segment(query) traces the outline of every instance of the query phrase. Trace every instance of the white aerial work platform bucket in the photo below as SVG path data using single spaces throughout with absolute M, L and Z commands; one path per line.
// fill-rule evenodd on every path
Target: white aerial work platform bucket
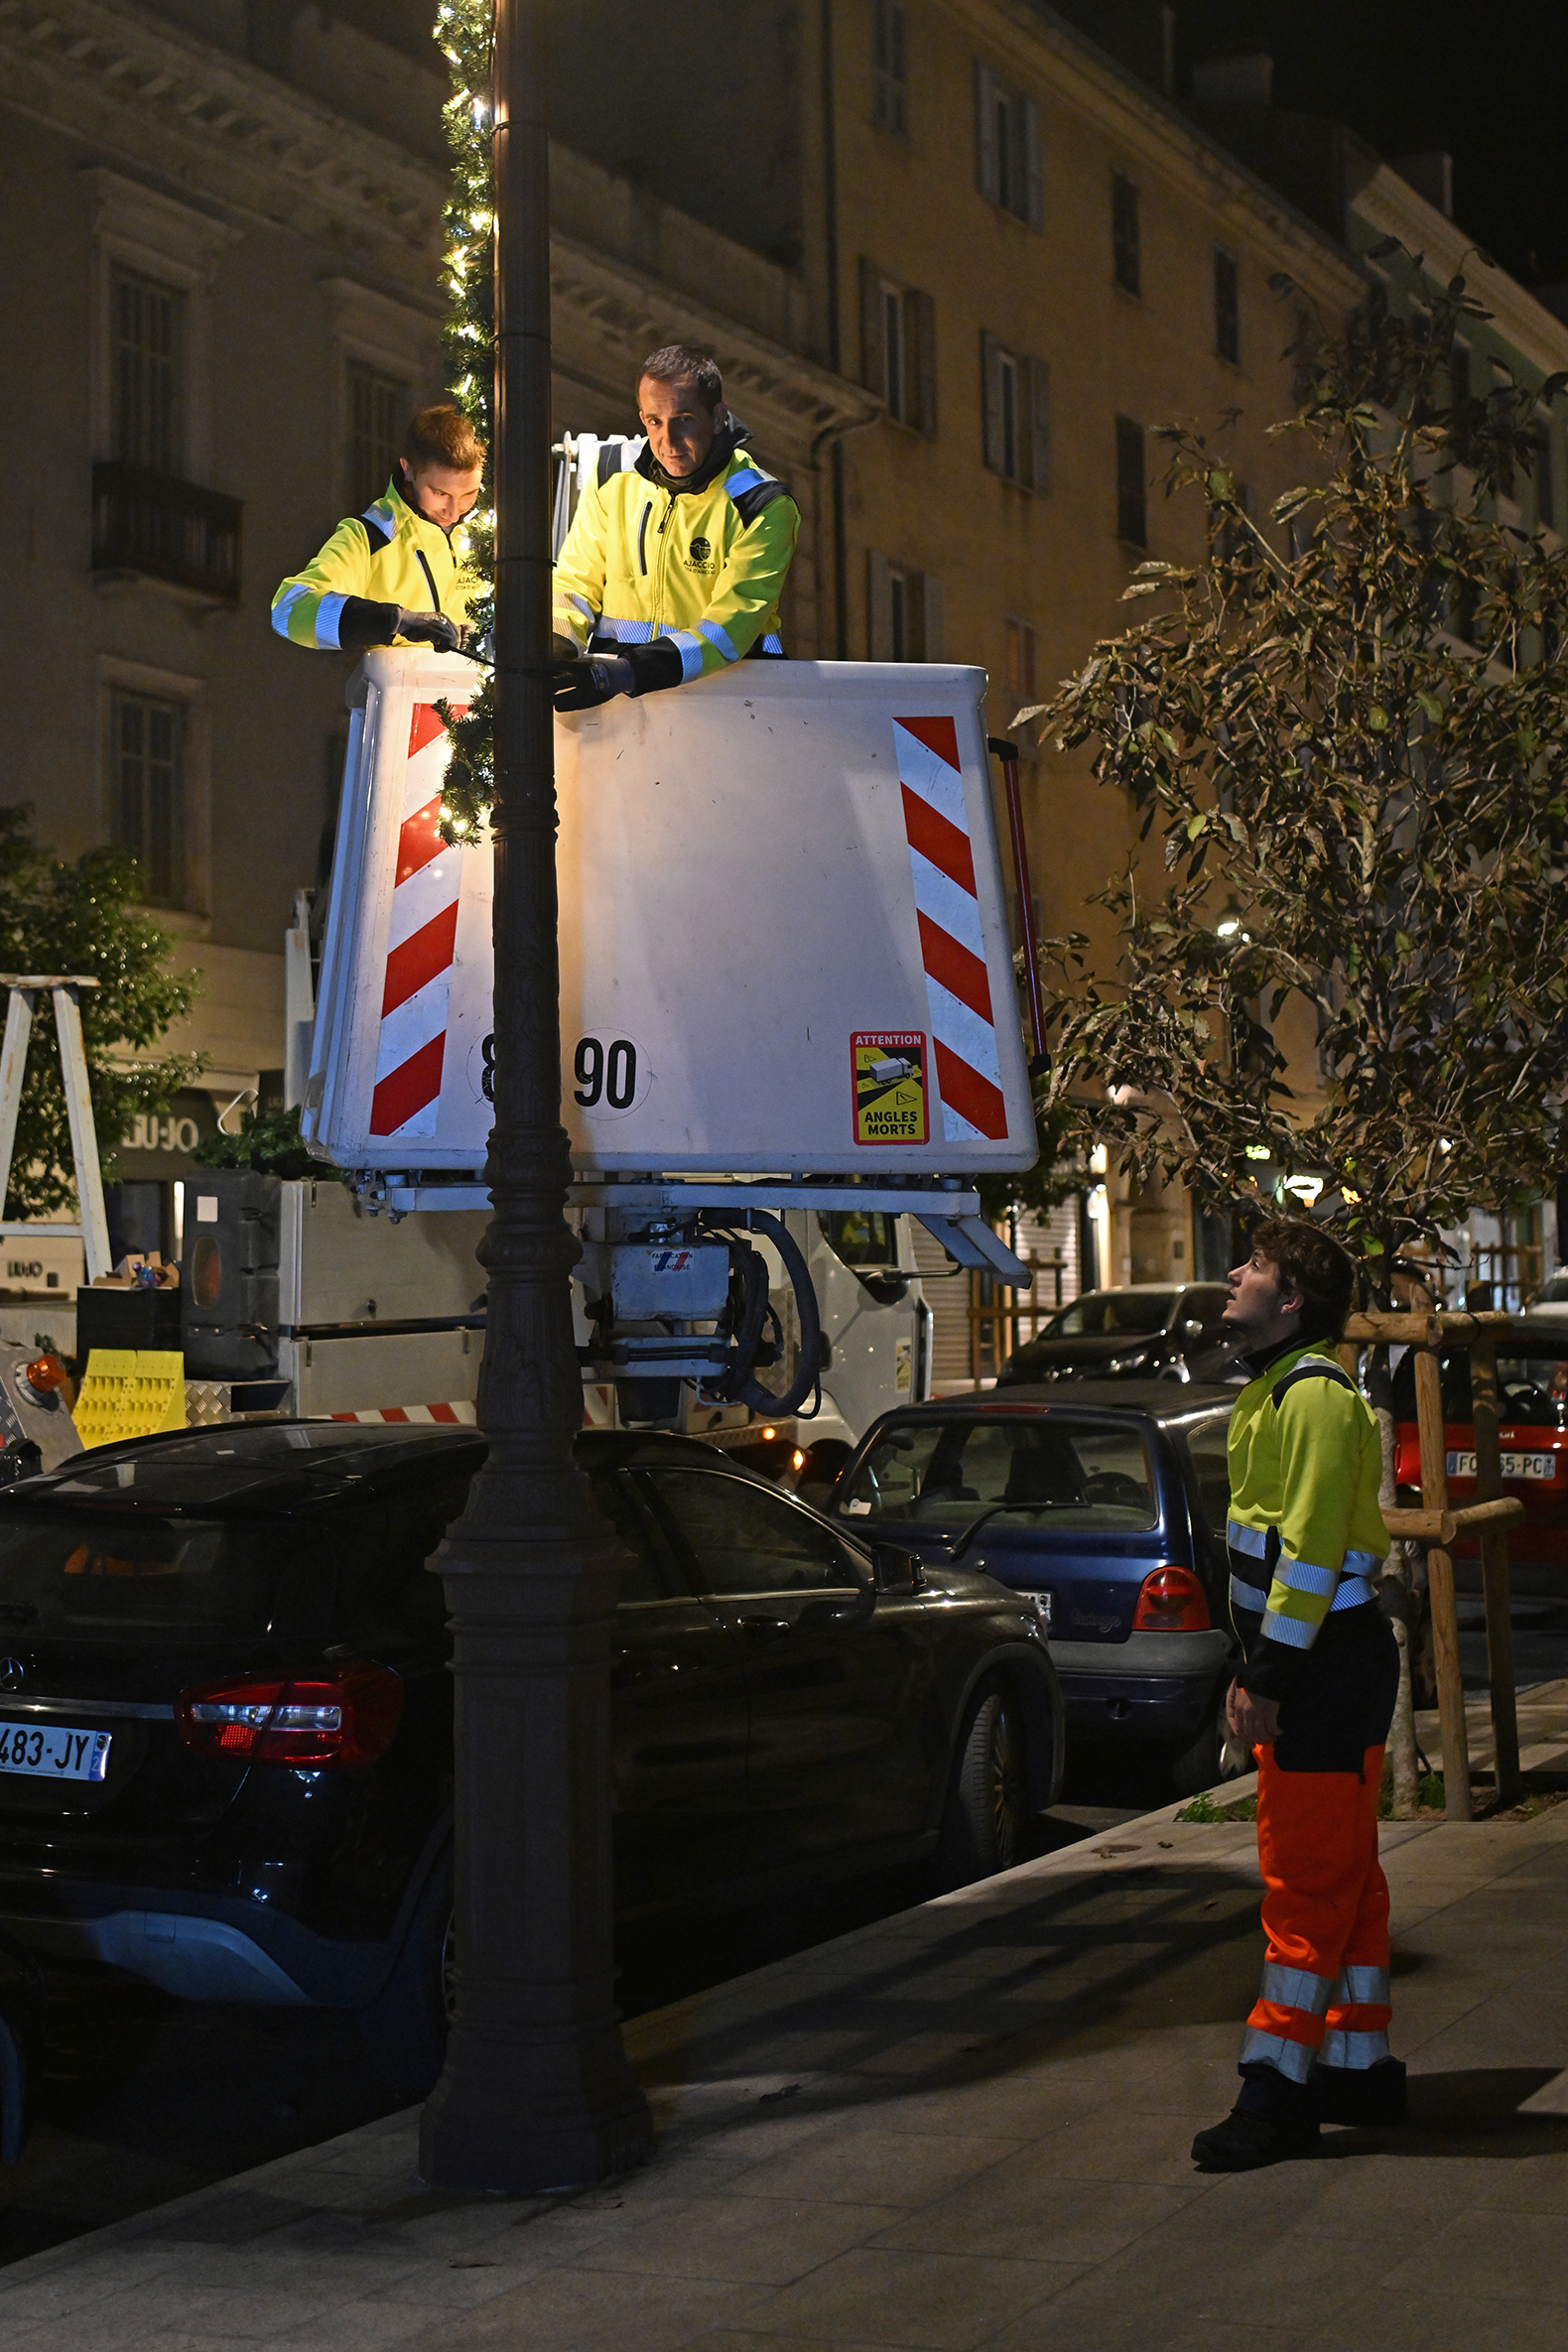
M 961 666 L 748 661 L 709 681 L 557 719 L 564 1115 L 579 1170 L 849 1176 L 877 1181 L 1025 1169 L 1037 1148 L 987 770 L 981 669 Z M 491 1023 L 490 845 L 444 849 L 436 829 L 449 744 L 434 703 L 462 704 L 479 674 L 461 657 L 380 650 L 366 657 L 367 699 L 352 727 L 304 1117 L 305 1136 L 348 1170 L 478 1171 L 494 1114 L 486 1093 Z

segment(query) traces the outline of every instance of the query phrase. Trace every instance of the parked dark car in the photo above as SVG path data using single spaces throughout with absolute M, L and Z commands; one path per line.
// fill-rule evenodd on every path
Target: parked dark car
M 991 1391 L 901 1409 L 875 1422 L 835 1489 L 828 1510 L 835 1523 L 915 1548 L 934 1577 L 956 1558 L 1022 1592 L 1049 1595 L 1052 1657 L 1065 1695 L 1071 1734 L 1163 1748 L 1182 1794 L 1215 1784 L 1241 1760 L 1227 1757 L 1222 1705 L 1238 1649 L 1229 1612 L 1227 1428 L 1236 1396 L 1225 1387 L 1118 1381 Z
M 423 1566 L 484 1458 L 473 1430 L 304 1422 L 211 1428 L 103 1448 L 0 1497 L 0 1925 L 33 1951 L 109 1961 L 180 1996 L 359 2007 L 374 2041 L 416 2079 L 433 2065 L 445 2025 L 443 1973 L 452 1913 L 453 1698 L 443 1585 Z M 1064 1713 L 1038 1611 L 970 1566 L 929 1563 L 820 1515 L 696 1440 L 585 1431 L 577 1455 L 627 1551 L 612 1652 L 616 1903 L 621 1918 L 940 1851 L 954 1872 L 976 1876 L 1014 1860 L 1027 1813 L 1050 1806 L 1060 1783 Z
M 1224 1283 L 1140 1284 L 1088 1291 L 1055 1314 L 1039 1334 L 1014 1352 L 997 1374 L 997 1387 L 1052 1380 L 1159 1377 L 1179 1382 L 1226 1377 L 1237 1346 L 1221 1319 L 1229 1291 Z

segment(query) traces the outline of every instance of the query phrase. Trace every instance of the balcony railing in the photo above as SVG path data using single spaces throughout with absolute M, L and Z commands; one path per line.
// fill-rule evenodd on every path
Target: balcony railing
M 242 501 L 126 461 L 112 460 L 93 464 L 92 571 L 136 573 L 234 602 L 239 596 Z

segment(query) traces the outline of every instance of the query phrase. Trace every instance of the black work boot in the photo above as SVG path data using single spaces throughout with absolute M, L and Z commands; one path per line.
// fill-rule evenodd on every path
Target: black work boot
M 1381 2128 L 1403 2125 L 1408 2121 L 1406 2065 L 1391 2056 L 1369 2067 L 1360 2069 L 1319 2064 L 1313 2076 L 1320 2096 L 1322 2121 L 1336 2125 Z
M 1226 2120 L 1194 2137 L 1192 2159 L 1204 2171 L 1243 2171 L 1315 2153 L 1319 2141 L 1318 2102 L 1312 2086 L 1289 2083 L 1273 2066 L 1253 2063 L 1242 2068 L 1243 2084 L 1236 2105 Z

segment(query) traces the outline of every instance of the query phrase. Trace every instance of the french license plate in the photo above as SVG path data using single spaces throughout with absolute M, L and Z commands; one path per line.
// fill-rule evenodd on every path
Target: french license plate
M 106 1774 L 112 1734 L 58 1725 L 41 1726 L 0 1722 L 0 1770 L 63 1780 L 101 1782 Z
M 1504 1480 L 1525 1481 L 1544 1481 L 1556 1479 L 1557 1458 L 1554 1452 L 1503 1451 L 1501 1457 L 1502 1475 Z M 1473 1479 L 1477 1476 L 1477 1455 L 1473 1450 L 1448 1452 L 1447 1473 L 1450 1478 Z

